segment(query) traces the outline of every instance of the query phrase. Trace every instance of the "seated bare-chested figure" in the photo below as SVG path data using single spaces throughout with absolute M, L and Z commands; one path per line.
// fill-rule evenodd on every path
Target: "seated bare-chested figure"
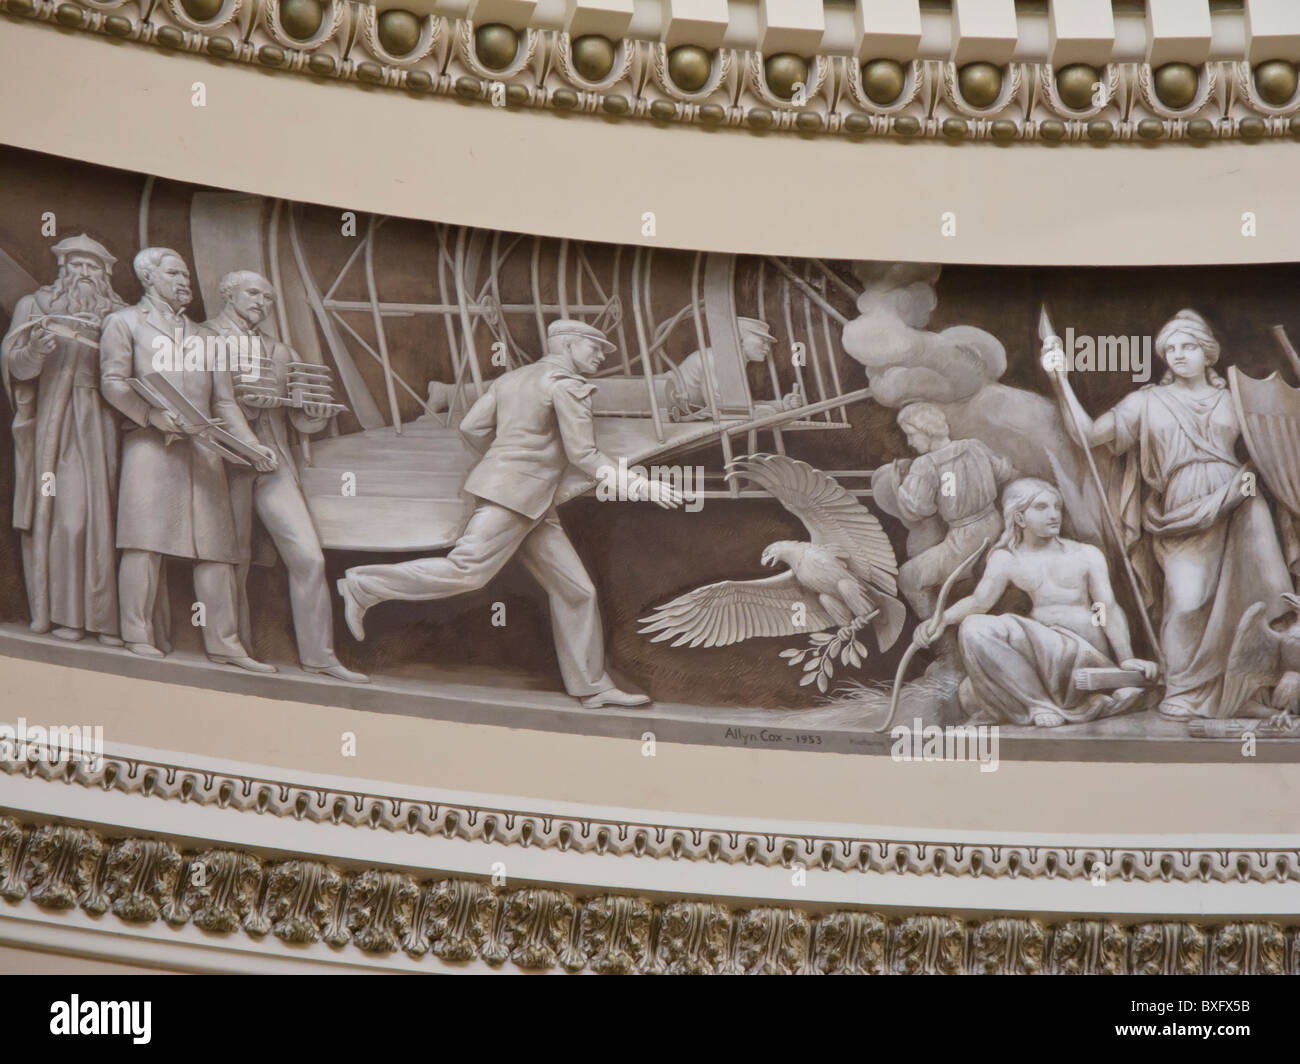
M 950 625 L 958 625 L 958 644 L 967 676 L 958 691 L 962 708 L 974 721 L 1051 727 L 1113 716 L 1135 708 L 1144 700 L 1144 687 L 1125 687 L 1113 692 L 1077 690 L 1072 683 L 1075 669 L 1119 667 L 1140 672 L 1149 682 L 1157 677 L 1157 663 L 1134 658 L 1127 619 L 1115 600 L 1104 555 L 1096 547 L 1060 537 L 1063 502 L 1057 488 L 1044 481 L 1028 477 L 1009 483 L 1003 494 L 1004 533 L 989 554 L 983 575 L 973 593 L 949 607 L 938 620 L 919 627 L 913 641 L 927 647 Z M 1028 594 L 1032 605 L 1030 616 L 988 614 L 1011 585 Z

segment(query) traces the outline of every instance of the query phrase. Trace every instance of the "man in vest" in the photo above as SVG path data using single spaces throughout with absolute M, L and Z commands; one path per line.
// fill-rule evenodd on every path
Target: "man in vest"
M 275 292 L 269 281 L 252 271 L 234 271 L 220 281 L 223 309 L 204 326 L 242 353 L 261 353 L 262 362 L 256 381 L 240 384 L 241 366 L 230 364 L 236 378 L 234 389 L 240 407 L 260 442 L 275 454 L 275 468 L 268 473 L 245 467 L 233 468 L 229 474 L 241 558 L 237 578 L 241 642 L 252 646 L 247 580 L 252 560 L 253 515 L 260 520 L 288 571 L 291 608 L 300 662 L 304 670 L 351 682 L 369 682 L 366 675 L 343 667 L 334 653 L 332 634 L 333 619 L 322 548 L 305 500 L 291 452 L 289 427 L 308 437 L 323 430 L 338 410 L 326 401 L 304 403 L 285 412 L 282 402 L 288 395 L 289 364 L 299 360 L 291 348 L 267 335 L 262 328 L 274 306 Z
M 614 348 L 599 329 L 578 320 L 557 320 L 547 327 L 548 354 L 536 362 L 500 375 L 467 413 L 459 428 L 470 447 L 482 455 L 463 487 L 478 502 L 461 537 L 447 556 L 350 568 L 338 583 L 349 628 L 358 639 L 364 639 L 363 620 L 367 608 L 394 599 L 421 601 L 446 598 L 485 586 L 516 552 L 549 596 L 553 639 L 566 691 L 589 707 L 644 705 L 649 698 L 620 690 L 606 671 L 603 632 L 595 588 L 560 522 L 553 503 L 562 486 L 604 479 L 618 466 L 596 447 L 590 397 L 596 386 L 589 380 Z M 682 497 L 673 487 L 631 472 L 628 477 L 629 495 L 670 509 L 681 505 Z

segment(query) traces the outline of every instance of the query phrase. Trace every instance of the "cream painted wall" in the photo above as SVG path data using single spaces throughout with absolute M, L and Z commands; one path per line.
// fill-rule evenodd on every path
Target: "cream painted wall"
M 586 116 L 519 112 L 270 72 L 7 20 L 0 38 L 0 99 L 34 101 L 0 114 L 0 142 L 163 176 L 368 211 L 573 238 L 640 243 L 642 213 L 656 213 L 658 246 L 800 255 L 983 263 L 1132 264 L 1287 261 L 1300 245 L 1300 201 L 1294 193 L 1295 145 L 1291 143 L 992 145 L 865 141 L 716 131 Z M 1241 236 L 1243 210 L 1256 214 L 1258 236 Z M 207 107 L 191 106 L 191 85 L 206 83 Z M 941 236 L 941 214 L 955 212 L 957 236 Z
M 658 744 L 655 758 L 642 757 L 640 739 L 611 739 L 429 721 L 208 691 L 6 658 L 0 671 L 0 705 L 19 707 L 30 722 L 81 720 L 103 725 L 106 743 L 191 752 L 229 761 L 303 772 L 481 795 L 527 808 L 529 800 L 571 803 L 593 817 L 608 809 L 672 814 L 689 825 L 713 817 L 739 817 L 772 830 L 802 831 L 802 824 L 881 826 L 948 839 L 955 833 L 1037 833 L 1058 844 L 1065 835 L 1205 835 L 1200 844 L 1230 845 L 1263 835 L 1295 835 L 1300 801 L 1300 766 L 1257 763 L 1246 758 L 1241 765 L 1002 762 L 997 771 L 982 774 L 974 763 L 895 762 L 887 758 Z M 342 734 L 348 730 L 356 735 L 356 757 L 342 756 Z M 33 782 L 27 800 L 40 802 L 40 788 L 64 785 Z M 96 819 L 96 795 L 86 791 L 87 816 Z

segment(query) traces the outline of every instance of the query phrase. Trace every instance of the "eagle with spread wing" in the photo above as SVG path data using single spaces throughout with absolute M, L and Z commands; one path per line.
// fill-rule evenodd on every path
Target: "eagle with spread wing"
M 641 620 L 641 634 L 656 633 L 653 643 L 673 639 L 672 646 L 707 647 L 724 646 L 753 638 L 804 635 L 833 628 L 854 630 L 870 622 L 881 650 L 888 649 L 898 638 L 907 613 L 897 597 L 897 560 L 879 520 L 830 476 L 806 463 L 780 455 L 757 454 L 736 459 L 727 468 L 727 477 L 748 480 L 765 490 L 802 521 L 812 536 L 811 542 L 779 541 L 767 545 L 759 559 L 764 566 L 785 565 L 786 572 L 763 579 L 711 583 L 686 593 L 661 606 Z

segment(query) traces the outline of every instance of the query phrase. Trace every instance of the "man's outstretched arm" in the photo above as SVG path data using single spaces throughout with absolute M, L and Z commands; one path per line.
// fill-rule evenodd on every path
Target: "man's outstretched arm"
M 590 405 L 590 396 L 593 386 L 586 383 L 563 381 L 558 384 L 551 395 L 566 456 L 569 462 L 594 480 L 602 480 L 617 470 L 617 464 L 600 450 L 595 441 L 594 420 Z M 629 472 L 627 481 L 633 500 L 651 500 L 663 508 L 675 508 L 682 503 L 682 495 L 673 485 Z

